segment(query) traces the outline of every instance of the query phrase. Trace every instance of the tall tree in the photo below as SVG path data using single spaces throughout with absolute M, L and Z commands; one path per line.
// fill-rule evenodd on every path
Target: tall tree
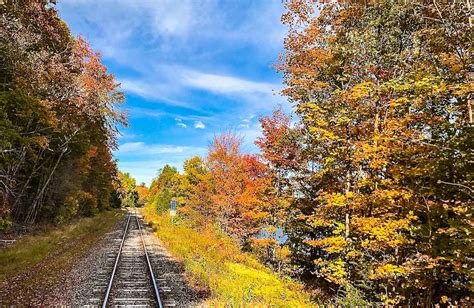
M 287 87 L 283 92 L 294 104 L 301 119 L 304 163 L 293 170 L 304 179 L 298 187 L 297 205 L 304 228 L 303 237 L 307 246 L 297 246 L 313 259 L 306 264 L 341 294 L 360 294 L 363 300 L 382 301 L 387 304 L 426 305 L 439 302 L 466 303 L 473 277 L 469 270 L 472 266 L 472 171 L 472 123 L 471 99 L 472 91 L 472 28 L 469 10 L 465 2 L 440 3 L 436 1 L 409 2 L 375 1 L 286 1 L 287 10 L 282 19 L 289 28 L 281 65 Z
M 28 2 L 20 4 L 10 2 L 0 5 L 0 98 L 0 129 L 1 133 L 0 150 L 0 205 L 19 223 L 33 224 L 39 219 L 47 220 L 62 215 L 64 205 L 69 204 L 73 207 L 85 198 L 91 213 L 98 209 L 107 208 L 116 177 L 116 167 L 111 154 L 116 145 L 116 134 L 118 125 L 125 124 L 125 119 L 118 106 L 123 102 L 123 94 L 117 89 L 118 85 L 100 61 L 100 54 L 93 52 L 83 38 L 73 38 L 67 26 L 59 17 L 53 6 L 44 2 Z M 73 179 L 67 174 L 72 166 L 79 168 L 77 178 Z M 77 196 L 76 200 L 65 200 L 73 196 Z
M 136 190 L 136 180 L 127 173 L 119 172 L 119 178 L 121 186 L 120 191 L 122 203 L 123 208 L 124 207 L 135 207 L 137 204 L 139 196 L 138 197 L 138 192 Z

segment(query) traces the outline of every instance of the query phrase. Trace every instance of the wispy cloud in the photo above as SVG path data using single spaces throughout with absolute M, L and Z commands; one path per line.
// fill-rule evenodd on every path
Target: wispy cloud
M 143 117 L 156 118 L 160 118 L 165 115 L 168 114 L 154 109 L 150 109 L 137 107 L 131 107 L 133 108 L 129 108 L 126 110 L 128 115 L 132 117 Z
M 130 140 L 135 139 L 139 137 L 141 137 L 141 135 L 139 135 L 131 133 L 125 133 L 123 134 L 119 134 L 118 137 L 119 140 Z
M 138 155 L 168 154 L 185 153 L 186 151 L 190 151 L 194 152 L 197 150 L 202 150 L 202 148 L 191 147 L 189 146 L 182 146 L 159 144 L 147 144 L 143 142 L 128 142 L 120 145 L 118 150 L 118 154 L 122 154 L 131 153 Z
M 58 2 L 57 6 L 61 15 L 72 29 L 74 34 L 83 34 L 94 49 L 102 53 L 104 62 L 120 83 L 128 98 L 125 106 L 129 111 L 130 132 L 137 134 L 136 138 L 120 138 L 121 146 L 113 155 L 119 159 L 119 169 L 129 172 L 140 181 L 150 182 L 157 170 L 167 163 L 179 167 L 184 160 L 194 155 L 205 154 L 210 134 L 217 133 L 229 128 L 241 133 L 250 146 L 260 130 L 252 114 L 266 114 L 278 104 L 285 104 L 285 99 L 275 95 L 281 88 L 280 79 L 271 67 L 281 50 L 286 28 L 279 23 L 283 8 L 281 1 L 159 0 L 126 1 L 116 0 L 71 0 Z
M 172 89 L 173 87 L 171 82 L 154 80 L 132 79 L 120 79 L 120 88 L 126 92 L 135 94 L 146 99 L 153 100 L 157 100 L 168 105 L 184 107 L 191 109 L 195 109 L 195 106 L 189 103 L 167 97 L 162 94 L 167 94 L 172 95 Z
M 159 144 L 140 142 L 128 142 L 120 145 L 118 150 L 113 155 L 118 158 L 118 165 L 120 170 L 131 173 L 137 180 L 137 182 L 143 182 L 150 184 L 152 179 L 157 175 L 158 170 L 167 164 L 181 169 L 184 161 L 194 156 L 203 156 L 207 153 L 207 148 L 187 145 L 179 145 Z
M 204 123 L 201 121 L 195 121 L 194 123 L 194 127 L 198 129 L 204 129 L 206 127 Z
M 184 123 L 183 123 L 181 118 L 175 118 L 176 124 L 178 126 L 183 128 L 187 128 L 187 125 Z
M 281 86 L 268 83 L 252 81 L 246 79 L 230 76 L 211 74 L 188 70 L 183 70 L 182 80 L 183 84 L 192 87 L 201 89 L 220 94 L 241 94 L 262 93 L 271 94 L 274 89 L 277 89 Z

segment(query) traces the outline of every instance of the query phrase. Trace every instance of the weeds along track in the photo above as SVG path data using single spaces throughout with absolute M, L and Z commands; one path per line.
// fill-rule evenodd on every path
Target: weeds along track
M 89 306 L 116 307 L 171 307 L 175 306 L 175 302 L 164 279 L 159 279 L 155 278 L 155 274 L 152 260 L 154 247 L 146 244 L 143 233 L 147 231 L 141 226 L 141 219 L 135 212 L 129 212 L 127 216 L 122 238 L 114 239 L 110 246 L 110 253 L 107 254 L 107 261 L 102 270 L 98 273 L 97 280 L 97 284 L 94 288 L 94 297 L 89 300 Z M 166 293 L 166 297 L 164 301 L 160 293 Z

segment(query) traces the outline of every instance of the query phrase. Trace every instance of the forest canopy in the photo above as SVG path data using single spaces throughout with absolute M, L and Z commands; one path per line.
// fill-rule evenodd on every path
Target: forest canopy
M 126 124 L 124 115 L 119 107 L 125 99 L 112 74 L 108 73 L 100 58 L 100 54 L 92 50 L 83 37 L 74 38 L 53 7 L 33 1 L 27 1 L 20 5 L 10 1 L 0 6 L 0 207 L 0 217 L 3 225 L 10 221 L 28 225 L 42 220 L 62 222 L 79 215 L 90 215 L 118 204 L 117 187 L 117 167 L 111 151 L 117 147 L 116 139 L 119 125 Z

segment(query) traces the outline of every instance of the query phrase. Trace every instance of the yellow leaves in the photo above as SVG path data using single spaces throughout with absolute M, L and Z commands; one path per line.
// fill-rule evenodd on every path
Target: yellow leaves
M 355 142 L 355 149 L 354 160 L 357 162 L 363 162 L 367 163 L 370 168 L 376 170 L 381 169 L 386 166 L 389 162 L 388 158 L 391 151 L 390 147 L 393 139 L 385 135 L 376 134 L 369 140 L 359 142 Z
M 474 84 L 473 82 L 469 82 L 465 84 L 463 84 L 455 85 L 451 87 L 452 90 L 454 95 L 459 96 L 464 96 L 469 94 L 470 93 L 474 92 Z
M 333 223 L 331 220 L 323 218 L 321 218 L 310 216 L 311 217 L 306 217 L 308 225 L 314 228 L 325 227 L 329 227 L 333 225 Z
M 352 259 L 356 259 L 361 257 L 362 255 L 362 253 L 360 251 L 352 250 L 350 251 L 346 254 L 346 256 L 347 258 Z
M 460 58 L 454 54 L 450 53 L 441 53 L 440 55 L 440 59 L 442 63 L 448 67 L 453 73 L 459 73 L 463 68 L 463 64 Z
M 415 221 L 418 220 L 418 216 L 415 215 L 413 211 L 409 211 L 408 216 L 407 214 L 406 218 L 411 221 Z
M 387 220 L 386 218 L 364 217 L 354 217 L 351 226 L 355 233 L 357 233 L 364 238 L 361 243 L 362 247 L 375 251 L 394 248 L 409 243 L 409 240 L 399 231 L 408 229 L 410 225 L 410 219 L 404 218 L 405 219 Z
M 445 303 L 449 302 L 449 297 L 443 295 L 442 297 L 441 295 L 441 301 L 443 304 L 447 304 Z
M 344 285 L 348 283 L 346 278 L 348 273 L 345 268 L 346 263 L 339 259 L 326 261 L 320 258 L 314 261 L 315 265 L 320 266 L 320 274 L 326 278 L 330 282 L 340 285 Z
M 370 278 L 373 279 L 387 279 L 394 278 L 400 276 L 407 275 L 405 274 L 411 273 L 410 272 L 409 268 L 392 264 L 385 264 L 383 265 L 375 268 L 375 269 Z
M 346 247 L 347 246 L 347 242 L 345 238 L 341 236 L 335 236 L 333 237 L 329 237 L 317 240 L 310 240 L 304 241 L 311 246 L 316 247 L 320 247 L 329 253 L 339 253 L 343 251 Z
M 26 139 L 27 142 L 31 144 L 34 144 L 38 146 L 42 149 L 46 149 L 49 145 L 49 140 L 47 136 L 34 136 Z
M 347 99 L 353 101 L 357 101 L 366 98 L 370 95 L 374 88 L 374 84 L 372 82 L 368 81 L 367 82 L 363 82 L 351 88 L 348 92 Z
M 322 195 L 319 199 L 325 203 L 328 207 L 344 207 L 349 203 L 348 199 L 349 199 L 353 196 L 352 193 L 348 194 L 347 196 L 343 194 L 339 193 L 325 193 L 327 194 L 322 194 Z
M 318 137 L 316 138 L 322 141 L 325 140 L 339 140 L 339 137 L 332 131 L 328 129 L 324 129 L 320 127 L 316 127 L 314 126 L 309 128 L 310 133 Z
M 464 214 L 468 212 L 468 208 L 466 207 L 458 206 L 456 206 L 452 208 L 453 212 L 459 215 L 460 214 Z
M 393 107 L 403 106 L 409 104 L 411 101 L 406 97 L 400 97 L 395 99 L 394 99 L 390 101 L 390 106 Z

